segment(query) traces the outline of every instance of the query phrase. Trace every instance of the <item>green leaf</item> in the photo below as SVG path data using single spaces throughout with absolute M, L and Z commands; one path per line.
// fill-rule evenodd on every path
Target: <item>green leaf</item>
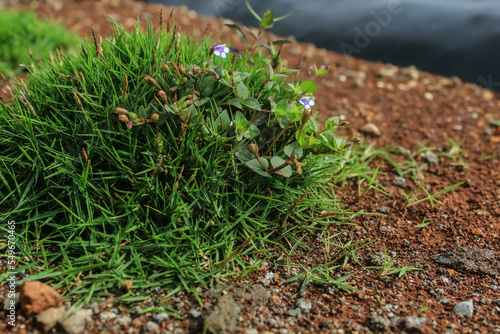
M 141 119 L 146 119 L 148 116 L 145 108 L 143 107 L 145 106 L 140 106 L 136 112 L 138 118 Z
M 217 80 L 213 75 L 209 74 L 204 76 L 197 82 L 197 90 L 200 94 L 204 96 L 208 96 L 213 92 L 215 84 Z
M 248 97 L 250 98 L 247 98 L 243 101 L 244 105 L 252 109 L 259 110 L 261 110 L 261 106 L 259 102 L 254 98 Z
M 297 143 L 299 142 L 293 142 L 285 147 L 284 149 L 284 153 L 290 158 L 293 151 L 298 160 L 299 159 L 302 157 L 303 151 L 302 147 Z M 295 152 L 294 150 L 295 147 Z
M 203 105 L 211 99 L 208 97 L 204 97 L 202 98 L 198 100 L 196 100 L 195 104 L 194 102 L 195 106 L 199 107 Z
M 223 110 L 219 116 L 217 117 L 215 122 L 217 125 L 218 126 L 226 127 L 230 125 L 231 121 L 231 120 L 228 114 L 227 110 Z
M 260 27 L 261 29 L 265 29 L 272 26 L 274 22 L 274 12 L 268 10 L 267 9 L 263 15 L 260 25 Z
M 305 81 L 300 84 L 300 86 L 303 92 L 306 93 L 312 93 L 316 92 L 317 88 L 316 82 L 312 80 L 308 80 L 310 81 Z
M 229 105 L 231 105 L 236 107 L 242 109 L 242 105 L 238 99 L 236 98 L 231 98 L 226 101 L 226 103 Z
M 239 82 L 236 86 L 236 90 L 239 98 L 241 99 L 245 99 L 249 97 L 250 94 L 248 89 L 247 87 L 243 82 Z
M 289 73 L 293 73 L 299 71 L 295 69 L 288 69 L 283 67 L 280 69 L 280 73 L 285 73 L 285 74 Z
M 250 124 L 250 125 L 247 131 L 246 131 L 242 134 L 244 138 L 250 139 L 254 138 L 260 134 L 260 131 L 256 125 L 252 124 Z
M 267 177 L 272 177 L 264 170 L 268 169 L 269 165 L 267 159 L 261 157 L 261 158 L 248 161 L 245 164 L 254 171 L 260 175 Z
M 250 76 L 250 73 L 244 72 L 235 71 L 233 74 L 233 81 L 234 83 L 238 83 L 242 81 Z
M 225 24 L 225 25 L 234 30 L 235 30 L 238 35 L 242 40 L 245 44 L 249 45 L 250 44 L 246 36 L 240 26 L 236 24 Z
M 243 163 L 246 163 L 251 160 L 254 159 L 255 156 L 249 151 L 247 147 L 243 147 L 242 149 L 238 150 L 235 154 L 238 159 Z
M 285 177 L 291 177 L 292 175 L 292 169 L 290 165 L 287 165 L 287 166 L 275 172 L 277 174 L 281 175 Z

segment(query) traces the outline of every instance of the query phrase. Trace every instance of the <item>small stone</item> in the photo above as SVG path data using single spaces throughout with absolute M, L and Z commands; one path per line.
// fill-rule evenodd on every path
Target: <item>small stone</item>
M 393 181 L 393 183 L 400 187 L 404 187 L 406 186 L 406 182 L 404 178 L 402 177 L 396 177 Z
M 429 162 L 428 163 L 437 165 L 439 161 L 438 157 L 433 153 L 433 152 L 429 151 L 425 153 L 424 157 L 423 157 L 425 161 Z
M 184 331 L 180 328 L 176 328 L 175 330 L 174 328 L 173 334 L 184 334 Z
M 120 316 L 116 321 L 116 323 L 120 325 L 120 326 L 127 327 L 132 323 L 132 321 L 131 317 L 127 315 L 122 315 L 124 316 Z
M 112 312 L 101 312 L 99 316 L 101 321 L 104 322 L 105 322 L 111 319 L 115 319 L 116 318 L 116 314 Z
M 202 312 L 198 309 L 196 308 L 194 308 L 190 310 L 189 313 L 193 318 L 197 318 L 201 316 Z
M 250 328 L 246 329 L 246 334 L 259 334 L 258 330 L 253 328 Z
M 371 331 L 376 332 L 385 332 L 390 326 L 390 320 L 389 320 L 382 316 L 377 315 L 373 315 L 369 320 L 369 327 Z
M 36 281 L 29 281 L 24 283 L 20 293 L 20 301 L 22 310 L 26 316 L 30 316 L 38 314 L 46 309 L 60 305 L 62 301 L 61 295 L 51 287 L 49 285 Z
M 400 146 L 399 146 L 395 149 L 397 149 L 399 154 L 404 156 L 408 156 L 409 154 L 407 150 L 404 147 Z
M 402 319 L 404 328 L 410 331 L 418 329 L 422 327 L 426 322 L 426 318 L 414 316 L 408 316 Z
M 465 316 L 472 316 L 473 312 L 473 301 L 471 300 L 467 301 L 464 301 L 457 304 L 455 306 L 453 310 L 454 314 L 458 316 L 458 315 Z
M 86 323 L 91 320 L 91 310 L 87 309 L 81 309 L 75 313 L 71 315 L 66 319 L 61 324 L 67 334 L 77 334 L 84 333 L 86 327 Z
M 156 314 L 153 317 L 154 322 L 158 323 L 159 324 L 166 322 L 168 322 L 167 321 L 169 317 L 167 313 L 163 312 L 162 313 Z
M 160 329 L 159 325 L 155 322 L 151 321 L 148 321 L 145 325 L 145 329 L 146 333 L 151 333 L 155 334 L 160 333 Z
M 428 92 L 427 91 L 424 95 L 425 99 L 429 100 L 433 100 L 433 98 L 434 98 L 432 93 Z
M 496 285 L 491 285 L 490 288 L 491 290 L 496 291 L 498 290 L 498 286 Z
M 312 303 L 304 300 L 302 298 L 298 300 L 297 305 L 300 309 L 306 313 L 308 313 L 310 312 L 312 307 Z
M 385 214 L 389 213 L 390 209 L 389 211 L 389 208 L 385 207 L 378 207 L 377 210 L 378 211 Z
M 286 314 L 290 316 L 295 317 L 299 316 L 301 313 L 301 309 L 297 307 L 298 308 L 288 310 L 286 313 Z
M 360 131 L 366 135 L 376 136 L 380 136 L 381 134 L 381 132 L 375 124 L 371 123 L 367 123 L 361 127 L 360 130 Z
M 51 330 L 57 323 L 61 318 L 63 318 L 66 313 L 66 309 L 62 306 L 60 307 L 53 307 L 41 312 L 38 316 L 36 320 L 41 326 L 44 332 L 47 332 Z

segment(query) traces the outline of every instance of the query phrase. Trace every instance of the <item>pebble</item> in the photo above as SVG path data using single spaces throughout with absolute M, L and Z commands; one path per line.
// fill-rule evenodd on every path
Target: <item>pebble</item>
M 406 182 L 404 178 L 402 177 L 396 177 L 393 181 L 393 183 L 400 187 L 404 187 L 406 186 Z
M 390 326 L 390 320 L 382 316 L 377 315 L 373 315 L 369 320 L 369 328 L 374 332 L 385 332 Z
M 156 314 L 153 317 L 154 322 L 158 323 L 159 324 L 166 322 L 168 322 L 167 321 L 169 317 L 167 313 L 163 312 L 162 313 Z
M 91 316 L 91 310 L 87 309 L 81 309 L 70 316 L 63 322 L 62 321 L 62 326 L 67 334 L 79 334 L 85 331 L 87 321 L 91 321 L 92 317 Z
M 193 318 L 197 318 L 201 316 L 202 312 L 198 309 L 196 308 L 194 308 L 190 310 L 189 313 Z
M 379 129 L 375 124 L 371 123 L 367 123 L 360 128 L 360 132 L 361 132 L 367 135 L 378 136 L 382 135 L 381 134 L 381 132 Z
M 491 285 L 490 288 L 491 290 L 496 291 L 498 290 L 498 286 L 496 285 Z
M 293 317 L 297 317 L 301 314 L 301 310 L 298 306 L 297 308 L 288 310 L 286 313 L 288 315 Z
M 467 301 L 464 301 L 457 304 L 455 306 L 453 310 L 454 314 L 458 316 L 458 315 L 467 316 L 472 316 L 473 312 L 473 301 L 471 300 Z
M 429 151 L 425 153 L 424 158 L 428 163 L 437 165 L 439 161 L 438 157 L 432 152 Z
M 312 307 L 312 303 L 305 300 L 301 298 L 301 299 L 298 300 L 297 305 L 300 309 L 306 313 L 309 313 L 311 311 Z
M 47 332 L 53 328 L 57 323 L 66 313 L 66 311 L 64 307 L 52 307 L 40 313 L 37 318 L 37 323 L 39 323 L 44 331 L 45 332 Z
M 408 316 L 404 318 L 403 319 L 403 325 L 406 330 L 410 331 L 418 329 L 422 327 L 426 322 L 426 318 L 422 317 L 412 316 Z
M 102 322 L 106 322 L 107 320 L 116 318 L 116 314 L 111 312 L 102 312 L 100 315 L 100 319 Z
M 180 328 L 176 328 L 175 330 L 174 328 L 173 334 L 184 334 L 184 331 Z
M 378 207 L 377 210 L 378 211 L 385 214 L 389 213 L 390 209 L 387 207 Z
M 116 323 L 120 325 L 126 327 L 131 325 L 132 321 L 131 317 L 127 315 L 122 315 L 124 316 L 120 316 L 116 321 Z
M 258 330 L 253 328 L 250 328 L 246 330 L 246 334 L 259 334 Z
M 156 334 L 156 333 L 160 333 L 160 329 L 159 325 L 155 322 L 151 321 L 148 321 L 145 325 L 145 331 L 148 332 Z

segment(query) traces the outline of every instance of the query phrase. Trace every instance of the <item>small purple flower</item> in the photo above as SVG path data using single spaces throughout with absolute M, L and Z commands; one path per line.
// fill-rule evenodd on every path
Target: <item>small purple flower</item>
M 304 108 L 306 109 L 310 109 L 315 103 L 314 101 L 307 97 L 303 97 L 299 99 L 299 102 L 306 107 Z
M 230 51 L 228 47 L 226 47 L 226 44 L 222 44 L 220 45 L 216 45 L 213 47 L 214 53 L 214 54 L 223 58 L 225 58 L 227 57 L 227 53 L 231 52 Z

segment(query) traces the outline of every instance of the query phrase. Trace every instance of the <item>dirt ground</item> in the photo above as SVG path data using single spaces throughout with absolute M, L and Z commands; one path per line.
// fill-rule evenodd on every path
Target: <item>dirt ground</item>
M 319 113 L 325 118 L 338 115 L 351 123 L 344 134 L 347 138 L 363 137 L 376 148 L 392 145 L 399 153 L 394 159 L 401 161 L 411 154 L 416 161 L 415 174 L 432 194 L 459 182 L 465 182 L 455 190 L 441 197 L 443 204 L 432 207 L 428 202 L 403 209 L 404 201 L 400 188 L 407 192 L 418 188 L 410 172 L 399 179 L 396 170 L 386 162 L 375 159 L 374 166 L 381 163 L 378 179 L 392 197 L 373 191 L 361 199 L 356 179 L 338 191 L 353 211 L 375 212 L 380 215 L 358 216 L 351 221 L 356 225 L 341 225 L 335 228 L 342 233 L 332 240 L 339 243 L 368 239 L 376 241 L 357 252 L 360 265 L 351 260 L 345 268 L 332 273 L 332 278 L 355 273 L 347 282 L 359 288 L 360 293 L 347 293 L 323 284 L 309 284 L 304 293 L 300 292 L 301 281 L 282 283 L 294 274 L 270 262 L 240 281 L 232 277 L 233 284 L 200 291 L 205 307 L 199 308 L 194 296 L 178 293 L 163 302 L 179 311 L 184 319 L 161 319 L 152 312 L 139 314 L 138 310 L 153 306 L 153 301 L 117 308 L 111 300 L 91 304 L 92 321 L 87 321 L 88 333 L 122 332 L 133 333 L 199 333 L 207 323 L 214 332 L 257 333 L 367 333 L 371 332 L 460 333 L 500 333 L 500 281 L 499 277 L 500 231 L 500 128 L 490 123 L 489 119 L 500 120 L 500 97 L 489 91 L 453 78 L 444 78 L 415 70 L 359 60 L 326 51 L 307 44 L 294 44 L 284 48 L 282 54 L 286 67 L 295 68 L 303 55 L 302 71 L 307 79 L 314 64 L 331 68 L 327 75 L 316 79 L 319 88 L 315 95 Z M 73 2 L 34 3 L 30 4 L 42 18 L 61 18 L 68 28 L 88 37 L 93 27 L 97 34 L 105 35 L 110 32 L 111 24 L 105 14 L 131 29 L 137 16 L 144 21 L 150 18 L 156 23 L 160 7 L 167 17 L 171 8 L 131 1 L 112 0 L 101 2 L 85 0 Z M 225 42 L 233 38 L 235 47 L 243 49 L 236 35 L 218 19 L 205 19 L 184 8 L 176 8 L 173 15 L 180 29 L 201 37 L 206 28 Z M 292 260 L 309 268 L 322 265 L 325 254 L 324 235 L 309 235 L 304 239 L 311 249 L 299 252 Z M 423 271 L 410 271 L 399 279 L 396 275 L 377 277 L 378 270 L 363 268 L 382 264 L 384 247 L 389 257 L 396 257 L 396 266 L 416 266 Z M 470 316 L 456 316 L 456 304 L 472 300 L 474 313 Z M 11 332 L 25 333 L 33 330 L 34 319 L 25 317 Z M 169 293 L 161 290 L 150 291 L 155 301 Z M 463 144 L 453 149 L 446 137 Z M 7 332 L 6 322 L 1 322 L 0 331 Z M 429 225 L 417 229 L 424 219 Z M 422 147 L 430 148 L 433 154 L 427 154 Z M 3 85 L 3 95 L 8 96 Z

